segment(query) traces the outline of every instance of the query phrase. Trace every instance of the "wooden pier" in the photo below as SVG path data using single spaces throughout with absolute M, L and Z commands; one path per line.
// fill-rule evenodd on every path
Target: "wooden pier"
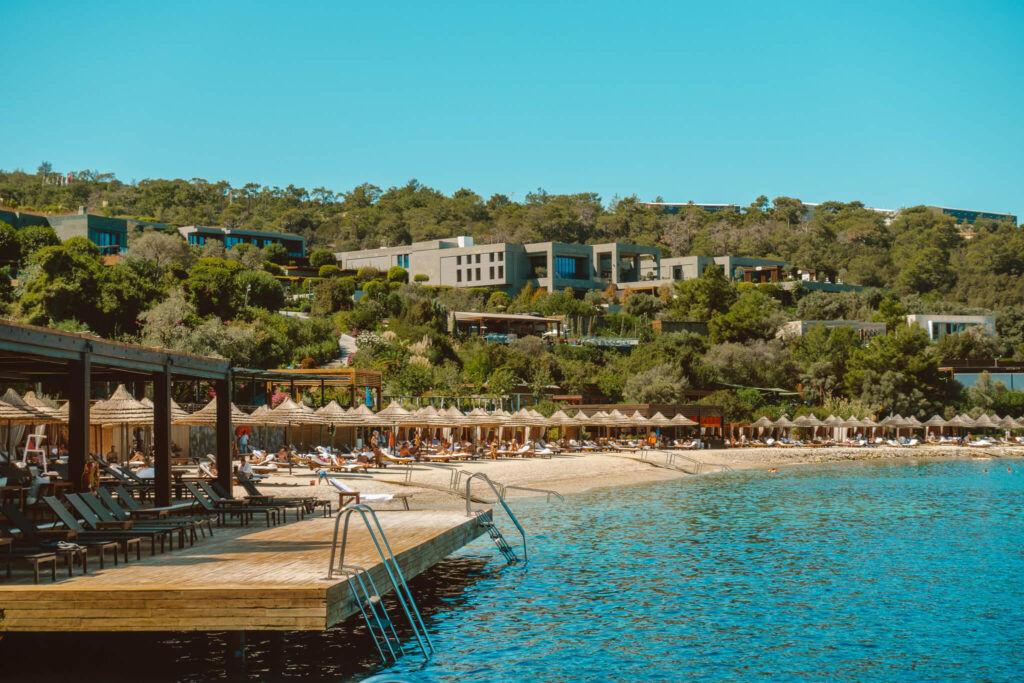
M 58 582 L 33 584 L 30 578 L 0 581 L 0 631 L 193 631 L 322 630 L 340 622 L 358 611 L 344 576 L 327 579 L 335 519 L 316 517 L 267 529 L 259 526 L 218 528 L 214 537 L 201 540 L 191 547 L 134 561 L 100 571 L 94 558 L 86 576 L 78 568 L 73 579 L 58 573 Z M 477 519 L 456 511 L 417 510 L 409 511 L 379 511 L 377 516 L 407 580 L 412 578 L 484 533 Z M 390 583 L 380 558 L 358 514 L 352 514 L 345 563 L 368 569 L 382 594 L 390 591 Z

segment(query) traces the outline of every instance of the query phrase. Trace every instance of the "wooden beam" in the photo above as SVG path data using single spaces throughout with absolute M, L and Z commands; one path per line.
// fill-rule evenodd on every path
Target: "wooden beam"
M 82 491 L 82 478 L 89 450 L 89 431 L 90 427 L 89 404 L 91 381 L 91 354 L 87 351 L 82 353 L 79 359 L 71 364 L 68 392 L 69 403 L 68 445 L 69 478 L 76 491 Z
M 171 394 L 171 380 L 169 372 L 165 369 L 162 373 L 153 374 L 154 433 L 155 505 L 160 506 L 171 505 L 170 435 L 171 425 L 171 412 L 170 408 Z
M 215 380 L 214 386 L 216 395 L 217 423 L 215 428 L 216 444 L 216 458 L 218 481 L 229 493 L 232 489 L 232 444 L 231 401 L 231 390 L 232 382 L 228 379 Z

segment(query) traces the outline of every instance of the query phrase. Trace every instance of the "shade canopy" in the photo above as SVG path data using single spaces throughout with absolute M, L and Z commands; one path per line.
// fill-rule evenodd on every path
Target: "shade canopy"
M 216 403 L 216 399 L 212 399 L 209 403 L 199 410 L 176 420 L 174 424 L 193 426 L 215 426 L 217 423 L 218 412 Z M 231 420 L 233 424 L 251 424 L 249 416 L 243 412 L 232 403 L 230 407 Z
M 152 425 L 154 420 L 153 408 L 147 406 L 132 396 L 127 390 L 123 384 L 120 384 L 108 400 L 98 402 L 90 408 L 90 423 L 94 425 L 112 424 L 133 425 Z
M 638 409 L 629 417 L 629 419 L 632 425 L 639 426 L 646 426 L 650 425 L 650 420 L 643 415 Z
M 290 397 L 286 397 L 284 401 L 278 406 L 270 411 L 270 415 L 277 419 L 286 423 L 295 424 L 322 424 L 326 421 L 319 416 L 310 408 L 296 402 Z
M 947 425 L 946 420 L 936 414 L 923 423 L 924 425 L 930 427 L 943 427 Z
M 548 424 L 552 426 L 562 426 L 571 425 L 575 423 L 574 419 L 567 414 L 563 410 L 558 410 L 548 418 Z
M 750 426 L 761 428 L 773 428 L 774 424 L 767 416 L 763 416 L 750 425 Z
M 62 418 L 58 409 L 52 407 L 36 396 L 35 391 L 28 391 L 22 398 L 24 404 L 33 412 L 48 417 L 50 422 L 55 423 L 65 422 L 67 418 Z M 19 407 L 18 403 L 13 403 L 14 407 Z M 5 400 L 2 396 L 0 400 Z
M 171 420 L 174 422 L 188 415 L 188 412 L 181 408 L 182 407 L 171 398 L 170 405 Z M 153 402 L 148 398 L 144 397 L 139 401 L 144 405 L 151 410 L 153 410 L 154 406 Z
M 667 418 L 660 412 L 656 412 L 654 416 L 648 418 L 648 423 L 653 426 L 666 426 L 671 425 L 671 421 Z
M 784 415 L 774 422 L 774 426 L 780 428 L 790 428 L 798 425 L 791 421 Z
M 348 417 L 348 411 L 342 407 L 334 399 L 326 405 L 316 410 L 315 413 L 324 421 L 330 424 L 345 424 Z
M 691 427 L 695 426 L 699 426 L 699 423 L 685 416 L 680 413 L 671 418 L 670 423 L 673 426 L 687 426 Z

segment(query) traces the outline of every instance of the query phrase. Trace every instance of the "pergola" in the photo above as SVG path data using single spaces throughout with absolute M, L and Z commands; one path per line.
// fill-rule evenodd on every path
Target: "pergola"
M 287 384 L 292 399 L 297 401 L 296 387 L 312 387 L 320 389 L 322 398 L 324 387 L 350 388 L 350 406 L 354 408 L 360 400 L 359 394 L 368 388 L 375 393 L 378 408 L 382 408 L 382 373 L 377 371 L 346 368 L 287 369 L 266 370 L 235 368 L 233 374 L 235 383 L 265 384 L 269 401 L 270 389 L 272 385 Z M 321 400 L 321 408 L 325 402 Z
M 60 386 L 68 400 L 68 430 L 69 478 L 75 487 L 80 487 L 89 447 L 90 401 L 93 382 L 153 383 L 153 418 L 155 453 L 155 496 L 157 505 L 169 505 L 171 494 L 170 446 L 172 380 L 201 380 L 212 381 L 216 394 L 217 420 L 215 428 L 218 477 L 221 484 L 230 490 L 232 473 L 231 460 L 232 430 L 230 411 L 231 402 L 232 370 L 230 361 L 155 348 L 149 348 L 107 340 L 89 335 L 0 321 L 0 382 L 47 383 Z

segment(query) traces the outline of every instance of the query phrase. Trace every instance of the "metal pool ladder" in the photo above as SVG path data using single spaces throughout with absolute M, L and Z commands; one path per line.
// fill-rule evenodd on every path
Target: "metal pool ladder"
M 382 659 L 386 662 L 388 654 L 395 660 L 405 652 L 378 590 L 369 571 L 361 567 L 344 564 L 349 524 L 352 513 L 358 512 L 365 525 L 374 544 L 393 587 L 401 609 L 405 613 L 424 659 L 428 660 L 434 651 L 429 635 L 398 563 L 392 551 L 374 510 L 364 503 L 358 503 L 345 508 L 337 513 L 334 532 L 328 578 L 333 578 L 335 571 L 347 575 L 349 588 L 373 638 Z M 338 552 L 339 529 L 341 533 L 340 555 Z M 344 517 L 344 527 L 340 526 Z
M 481 472 L 470 474 L 466 481 L 466 512 L 467 516 L 475 514 L 481 525 L 486 531 L 506 560 L 508 565 L 515 565 L 520 561 L 513 548 L 504 537 L 500 530 L 494 524 L 492 515 L 485 511 L 481 510 L 475 512 L 472 510 L 471 485 L 474 478 L 481 478 L 487 483 L 510 519 L 519 531 L 522 541 L 523 557 L 522 561 L 524 565 L 528 560 L 528 555 L 525 531 L 497 488 L 487 475 Z

